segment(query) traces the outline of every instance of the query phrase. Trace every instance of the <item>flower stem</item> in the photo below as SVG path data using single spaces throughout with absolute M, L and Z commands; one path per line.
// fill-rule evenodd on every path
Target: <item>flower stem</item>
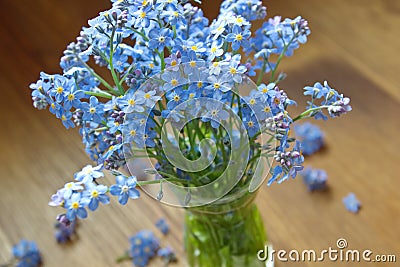
M 184 181 L 183 179 L 175 178 L 165 178 L 157 180 L 140 181 L 137 182 L 138 185 L 141 186 L 152 184 L 156 184 L 168 181 L 169 182 L 180 182 Z M 159 173 L 161 173 L 160 171 Z
M 115 71 L 113 64 L 113 56 L 115 51 L 114 46 L 114 37 L 116 28 L 114 26 L 110 39 L 110 48 L 109 63 L 111 74 L 115 84 L 117 86 L 118 90 L 121 95 L 124 95 L 125 92 L 123 88 Z
M 106 92 L 99 92 L 85 91 L 84 93 L 88 95 L 96 96 L 105 98 L 110 99 L 112 99 L 112 95 Z
M 118 95 L 118 94 L 110 84 L 106 81 L 99 75 L 85 62 L 79 57 L 78 57 L 80 62 L 81 62 L 90 73 L 90 74 L 96 78 L 112 93 Z
M 309 117 L 308 115 L 313 112 L 316 111 L 326 108 L 330 107 L 326 105 L 323 105 L 323 106 L 312 108 L 309 109 L 305 111 L 293 119 L 293 121 L 296 121 L 301 119 L 305 117 Z
M 262 69 L 260 71 L 257 81 L 257 85 L 258 87 L 261 83 L 263 78 L 264 73 L 266 70 L 266 68 L 268 60 L 266 59 L 265 58 L 263 62 Z
M 297 34 L 296 33 L 286 45 L 285 45 L 283 50 L 279 56 L 276 63 L 274 68 L 271 73 L 270 83 L 271 81 L 272 83 L 275 79 L 275 74 L 280 63 L 287 50 L 289 46 L 297 36 Z

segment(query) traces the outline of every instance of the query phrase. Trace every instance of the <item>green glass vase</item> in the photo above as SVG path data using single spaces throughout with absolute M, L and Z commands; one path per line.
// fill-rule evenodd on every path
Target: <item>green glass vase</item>
M 199 207 L 186 209 L 185 222 L 185 233 L 184 238 L 188 264 L 192 267 L 253 267 L 266 266 L 266 262 L 258 260 L 257 253 L 267 245 L 267 237 L 263 222 L 257 206 L 254 201 L 257 193 L 249 193 L 247 189 L 232 193 L 215 202 Z

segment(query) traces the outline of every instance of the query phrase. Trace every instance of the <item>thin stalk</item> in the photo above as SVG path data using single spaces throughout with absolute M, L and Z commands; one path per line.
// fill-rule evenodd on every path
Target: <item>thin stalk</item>
M 268 60 L 266 59 L 264 59 L 261 70 L 260 71 L 257 81 L 257 85 L 258 87 L 261 83 L 263 78 L 264 73 L 266 70 L 266 68 Z
M 121 85 L 118 77 L 115 71 L 113 64 L 113 56 L 115 51 L 114 48 L 114 37 L 116 28 L 114 27 L 111 35 L 110 42 L 110 48 L 109 63 L 111 74 L 115 84 L 117 87 L 120 94 L 123 95 L 125 92 Z
M 275 74 L 280 63 L 289 46 L 292 42 L 297 36 L 297 34 L 295 34 L 288 43 L 288 44 L 285 45 L 283 50 L 279 56 L 274 68 L 271 73 L 270 83 L 274 81 Z
M 91 75 L 95 77 L 111 92 L 115 94 L 117 93 L 112 86 L 99 75 L 85 62 L 82 59 L 78 57 L 80 62 L 81 62 L 90 73 Z
M 296 121 L 305 117 L 310 113 L 326 108 L 330 107 L 326 105 L 323 105 L 323 106 L 312 108 L 305 111 L 293 119 L 293 121 Z
M 108 99 L 112 99 L 112 96 L 114 96 L 106 92 L 98 92 L 84 91 L 85 94 L 95 96 L 106 98 Z

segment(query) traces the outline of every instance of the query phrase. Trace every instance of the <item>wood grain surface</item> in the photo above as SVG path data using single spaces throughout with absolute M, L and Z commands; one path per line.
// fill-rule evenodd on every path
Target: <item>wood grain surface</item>
M 337 239 L 346 238 L 350 249 L 371 250 L 376 254 L 396 254 L 398 263 L 300 262 L 275 262 L 277 266 L 400 266 L 400 181 L 399 177 L 400 121 L 400 29 L 400 0 L 340 0 L 330 1 L 308 0 L 271 0 L 267 3 L 269 16 L 279 15 L 293 17 L 300 15 L 308 19 L 312 32 L 308 43 L 295 52 L 294 56 L 285 60 L 281 67 L 289 76 L 281 85 L 300 104 L 293 112 L 301 111 L 305 98 L 301 95 L 303 86 L 327 79 L 333 87 L 352 98 L 353 111 L 344 117 L 319 124 L 325 132 L 327 145 L 323 151 L 306 159 L 306 165 L 325 169 L 329 176 L 329 191 L 322 193 L 309 193 L 299 178 L 280 185 L 262 188 L 258 201 L 269 237 L 276 250 L 309 249 L 321 250 L 336 246 Z M 66 45 L 73 40 L 87 20 L 111 5 L 107 0 L 63 1 L 38 0 L 30 1 L 0 0 L 0 7 L 0 187 L 0 263 L 9 259 L 11 246 L 22 238 L 36 240 L 43 254 L 45 266 L 116 266 L 115 259 L 129 247 L 128 237 L 141 229 L 155 230 L 154 224 L 160 217 L 166 217 L 172 229 L 169 235 L 160 239 L 164 245 L 170 245 L 176 250 L 180 261 L 173 266 L 185 266 L 182 238 L 183 226 L 182 210 L 161 205 L 144 194 L 140 200 L 131 202 L 124 208 L 114 201 L 108 208 L 102 207 L 78 226 L 79 240 L 72 245 L 62 246 L 56 244 L 53 234 L 54 217 L 62 210 L 46 206 L 50 195 L 67 181 L 71 180 L 74 172 L 90 162 L 83 149 L 78 132 L 74 130 L 65 130 L 61 123 L 48 112 L 35 110 L 31 105 L 29 84 L 37 79 L 41 70 L 51 73 L 60 72 L 59 59 Z M 362 209 L 357 216 L 345 210 L 341 198 L 353 191 L 362 203 Z M 211 17 L 216 16 L 218 1 L 206 1 L 205 13 Z M 150 266 L 161 266 L 161 261 L 153 261 Z M 128 262 L 117 266 L 132 266 Z

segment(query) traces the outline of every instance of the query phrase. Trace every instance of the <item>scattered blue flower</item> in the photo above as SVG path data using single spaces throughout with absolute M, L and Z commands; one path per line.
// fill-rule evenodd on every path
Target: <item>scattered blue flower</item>
M 303 175 L 303 180 L 310 192 L 311 191 L 323 190 L 326 188 L 327 184 L 326 184 L 328 177 L 326 171 L 321 169 L 317 169 L 307 168 L 301 172 L 302 177 Z
M 55 233 L 54 234 L 56 241 L 61 244 L 64 244 L 72 240 L 72 239 L 76 233 L 77 218 L 76 220 L 70 221 L 67 219 L 65 215 L 61 215 L 64 216 L 68 223 L 59 222 L 55 225 L 56 229 Z
M 21 240 L 19 243 L 14 246 L 13 245 L 12 251 L 13 255 L 18 261 L 16 265 L 16 267 L 35 267 L 40 266 L 42 260 L 40 252 L 35 242 L 33 241 Z
M 308 122 L 301 124 L 296 124 L 294 128 L 297 139 L 300 141 L 303 154 L 306 155 L 311 155 L 320 150 L 324 144 L 324 137 L 323 133 L 318 126 L 315 125 Z
M 361 204 L 357 198 L 356 197 L 354 193 L 349 193 L 347 196 L 342 199 L 343 203 L 347 210 L 353 213 L 358 213 L 359 209 L 361 208 Z
M 159 241 L 154 234 L 154 233 L 148 230 L 142 230 L 130 238 L 130 243 L 131 245 L 129 250 L 129 254 L 131 257 L 134 264 L 139 267 L 143 267 L 147 265 L 150 259 L 155 256 L 159 247 Z
M 162 218 L 158 220 L 155 225 L 156 225 L 157 228 L 165 235 L 169 233 L 169 226 L 167 222 L 164 218 Z
M 158 250 L 157 255 L 162 258 L 166 266 L 167 265 L 170 263 L 178 261 L 174 251 L 171 247 L 166 247 Z

